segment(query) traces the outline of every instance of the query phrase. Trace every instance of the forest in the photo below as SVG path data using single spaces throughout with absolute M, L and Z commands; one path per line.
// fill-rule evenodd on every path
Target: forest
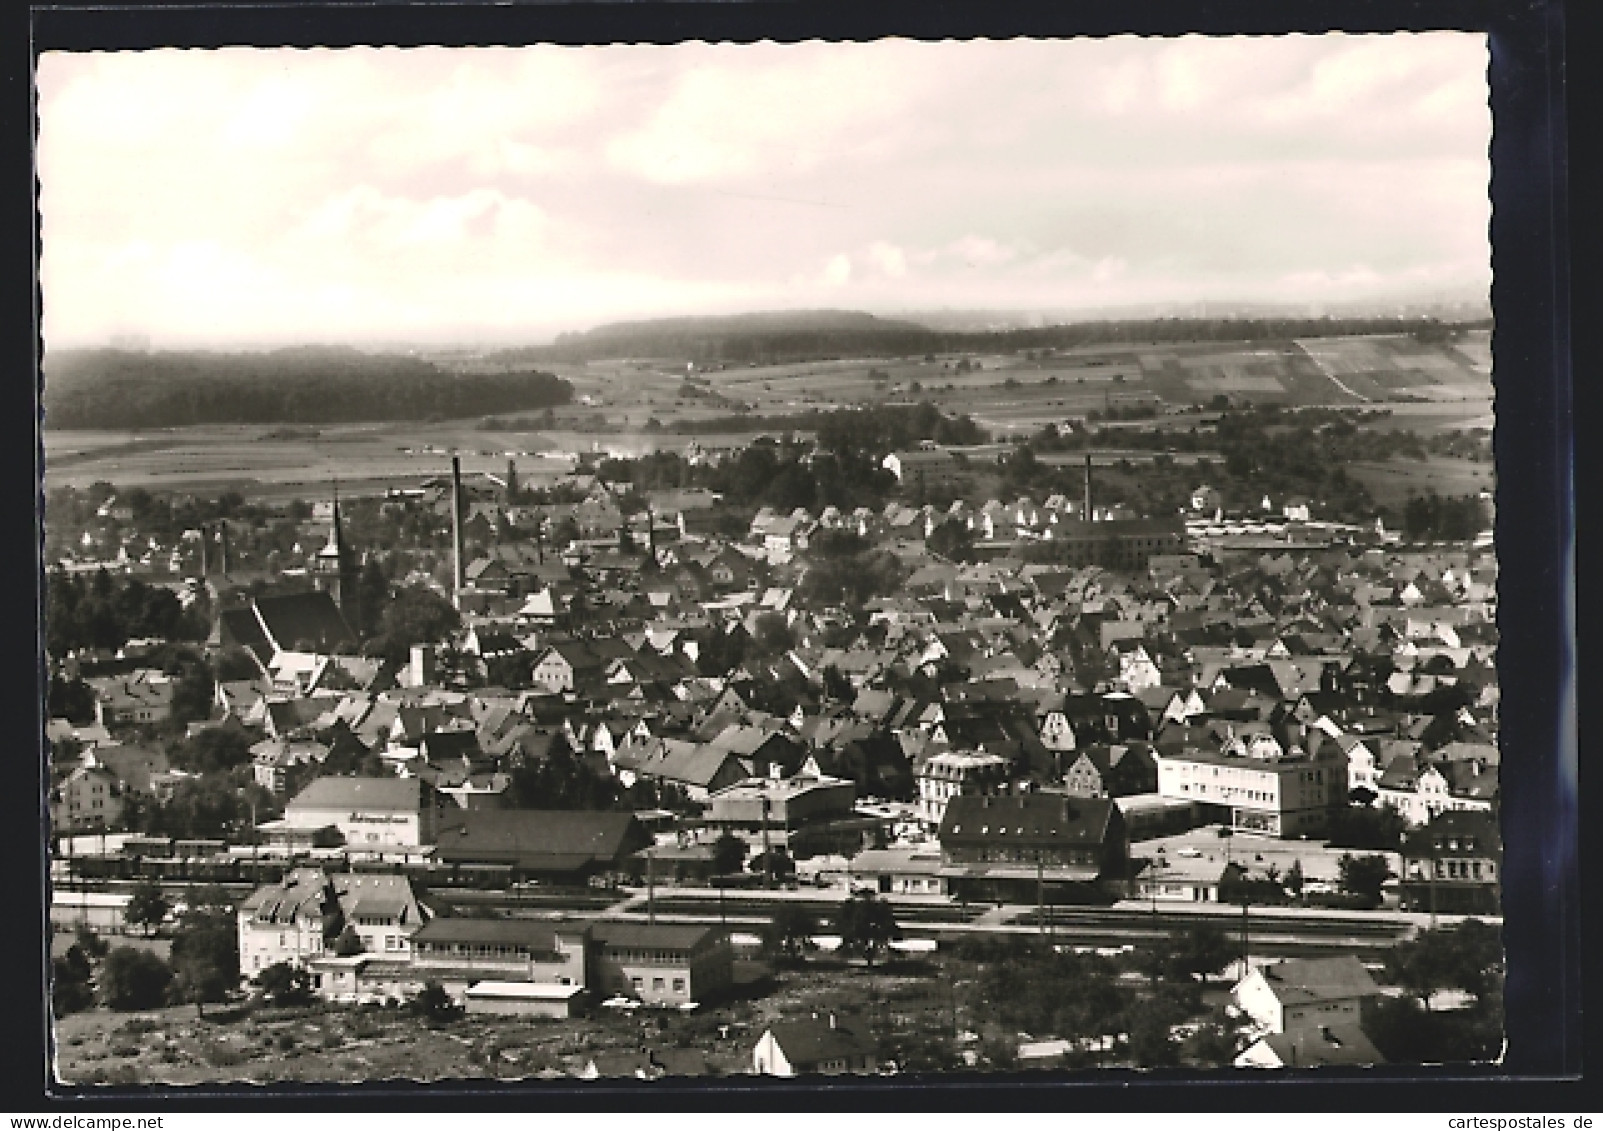
M 405 420 L 453 419 L 543 408 L 570 403 L 573 387 L 550 373 L 532 371 L 486 374 L 456 374 L 421 359 L 330 347 L 299 347 L 255 353 L 177 352 L 142 353 L 112 350 L 69 351 L 46 355 L 43 399 L 46 427 L 65 429 L 159 428 L 206 424 L 319 424 Z
M 665 319 L 607 325 L 582 333 L 561 335 L 550 346 L 519 348 L 495 356 L 502 363 L 553 361 L 580 362 L 623 356 L 746 365 L 863 357 L 900 357 L 944 353 L 993 353 L 1141 343 L 1228 342 L 1375 334 L 1412 334 L 1423 341 L 1448 340 L 1457 331 L 1489 325 L 1489 320 L 1458 326 L 1427 318 L 1171 318 L 1085 322 L 985 332 L 941 332 L 908 320 L 885 319 L 859 312 L 826 310 Z

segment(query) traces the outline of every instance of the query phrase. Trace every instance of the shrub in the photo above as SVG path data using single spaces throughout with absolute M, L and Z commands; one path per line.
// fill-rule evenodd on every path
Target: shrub
M 243 1052 L 224 1043 L 216 1042 L 207 1046 L 202 1055 L 204 1060 L 213 1067 L 230 1067 L 243 1063 L 246 1058 Z
M 172 981 L 172 970 L 159 957 L 149 951 L 127 946 L 111 949 L 104 962 L 100 978 L 100 991 L 105 1004 L 115 1010 L 124 1011 L 154 1008 L 163 1004 L 168 987 Z

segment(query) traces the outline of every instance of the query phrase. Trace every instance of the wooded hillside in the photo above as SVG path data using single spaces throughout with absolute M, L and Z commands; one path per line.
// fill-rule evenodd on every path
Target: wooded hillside
M 398 420 L 450 419 L 560 405 L 571 401 L 572 386 L 551 374 L 537 371 L 459 375 L 417 358 L 364 353 L 348 348 L 302 347 L 258 353 L 74 351 L 46 356 L 44 402 L 47 428 L 142 428 L 225 423 L 331 423 Z

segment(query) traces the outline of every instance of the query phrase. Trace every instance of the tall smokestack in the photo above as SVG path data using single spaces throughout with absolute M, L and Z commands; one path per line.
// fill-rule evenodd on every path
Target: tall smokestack
M 453 578 L 453 604 L 460 608 L 461 595 L 463 586 L 463 541 L 461 508 L 462 496 L 460 457 L 452 455 L 452 500 Z
M 1085 456 L 1084 471 L 1084 483 L 1083 520 L 1087 522 L 1093 521 L 1092 456 L 1088 451 Z
M 209 572 L 209 541 L 211 537 L 211 528 L 209 524 L 202 524 L 200 531 L 201 535 L 200 542 L 201 550 L 200 559 L 200 577 L 203 579 L 207 577 Z
M 648 546 L 651 562 L 655 564 L 657 555 L 656 534 L 656 525 L 654 511 L 648 506 L 647 514 L 648 522 Z
M 227 522 L 224 520 L 219 523 L 218 530 L 218 536 L 220 552 L 220 571 L 225 577 L 229 572 L 229 536 Z
M 507 464 L 505 493 L 507 503 L 515 501 L 517 485 L 515 462 L 509 457 Z

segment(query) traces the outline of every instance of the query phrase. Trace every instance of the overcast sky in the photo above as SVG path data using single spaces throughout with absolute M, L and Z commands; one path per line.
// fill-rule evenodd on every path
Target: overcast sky
M 158 345 L 376 340 L 531 340 L 624 317 L 766 309 L 1072 308 L 1206 299 L 1317 302 L 1478 290 L 1489 287 L 1486 47 L 1483 36 L 1447 34 L 1206 39 L 640 46 L 500 49 L 223 50 L 43 56 L 38 73 L 44 331 L 51 345 L 102 344 L 114 333 L 145 333 Z

